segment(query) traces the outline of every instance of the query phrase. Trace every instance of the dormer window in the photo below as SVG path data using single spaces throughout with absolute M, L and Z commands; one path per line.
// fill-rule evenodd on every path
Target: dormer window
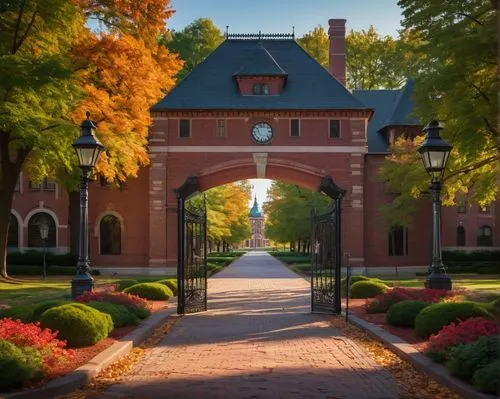
M 270 93 L 270 89 L 269 84 L 265 83 L 264 84 L 254 83 L 252 86 L 252 95 L 269 95 Z
M 239 70 L 235 72 L 233 76 L 236 81 L 241 94 L 244 96 L 262 96 L 260 95 L 268 96 L 270 95 L 277 96 L 281 94 L 285 88 L 288 75 L 281 67 L 265 47 L 265 44 L 260 42 L 255 44 L 254 50 Z

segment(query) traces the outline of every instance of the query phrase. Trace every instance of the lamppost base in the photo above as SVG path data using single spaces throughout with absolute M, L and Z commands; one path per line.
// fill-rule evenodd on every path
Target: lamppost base
M 72 300 L 79 296 L 88 291 L 93 291 L 94 285 L 94 280 L 88 272 L 84 274 L 78 274 L 72 279 L 71 284 L 71 288 Z
M 432 289 L 451 290 L 452 288 L 452 282 L 450 278 L 447 274 L 440 272 L 435 272 L 433 271 L 428 275 L 425 286 Z

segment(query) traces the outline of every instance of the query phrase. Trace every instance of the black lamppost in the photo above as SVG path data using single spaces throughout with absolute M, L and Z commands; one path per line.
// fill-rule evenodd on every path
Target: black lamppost
M 82 171 L 80 190 L 80 218 L 79 241 L 79 255 L 77 265 L 77 271 L 72 281 L 72 297 L 73 299 L 85 292 L 93 290 L 93 284 L 94 280 L 90 274 L 90 265 L 88 253 L 88 190 L 89 176 L 91 171 L 95 166 L 100 154 L 104 147 L 95 136 L 95 131 L 96 127 L 90 119 L 90 113 L 86 112 L 87 118 L 81 123 L 81 135 L 73 144 L 77 154 L 80 167 Z
M 423 130 L 428 133 L 425 140 L 418 150 L 421 156 L 424 166 L 426 170 L 432 178 L 430 188 L 432 196 L 433 216 L 432 247 L 432 261 L 426 287 L 430 288 L 451 290 L 452 284 L 450 277 L 447 275 L 442 261 L 441 242 L 441 204 L 440 193 L 442 185 L 443 176 L 452 146 L 445 141 L 440 136 L 440 131 L 443 128 L 439 121 L 433 120 Z
M 43 243 L 43 261 L 42 270 L 43 278 L 45 281 L 46 277 L 46 243 L 48 236 L 49 230 L 49 226 L 46 220 L 44 219 L 39 225 L 40 236 Z

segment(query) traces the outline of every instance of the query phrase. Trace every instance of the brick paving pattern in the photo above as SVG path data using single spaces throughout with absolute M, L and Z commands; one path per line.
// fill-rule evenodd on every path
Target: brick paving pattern
M 357 345 L 329 325 L 322 316 L 310 313 L 310 288 L 308 283 L 266 253 L 254 252 L 244 256 L 209 280 L 209 311 L 183 317 L 159 344 L 147 352 L 145 357 L 121 383 L 113 386 L 104 393 L 102 398 L 197 398 L 201 399 L 286 398 L 354 398 L 399 398 L 397 385 L 388 372 L 379 366 Z

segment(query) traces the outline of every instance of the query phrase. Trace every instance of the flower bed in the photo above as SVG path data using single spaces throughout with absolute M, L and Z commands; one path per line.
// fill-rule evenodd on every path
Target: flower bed
M 470 302 L 463 299 L 464 291 L 448 291 L 425 289 L 393 288 L 373 299 L 349 299 L 349 312 L 369 322 L 374 324 L 412 344 L 417 350 L 439 362 L 443 362 L 453 375 L 472 384 L 479 390 L 486 393 L 493 393 L 500 375 L 491 380 L 490 376 L 495 376 L 500 367 L 497 358 L 491 354 L 497 351 L 500 340 L 500 326 L 498 322 L 498 314 L 495 302 L 489 303 Z M 386 312 L 394 305 L 398 305 L 398 317 L 412 319 L 415 315 L 399 315 L 405 307 L 400 305 L 404 301 L 411 304 L 412 301 L 420 301 L 422 308 L 419 312 L 412 306 L 407 307 L 414 313 L 420 324 L 416 323 L 414 328 L 395 327 L 388 324 Z M 429 333 L 423 334 L 422 325 L 428 330 L 434 324 L 436 328 L 431 329 L 436 332 L 429 337 Z M 467 374 L 463 372 L 461 365 L 466 361 L 470 363 Z
M 31 323 L 5 318 L 0 320 L 0 342 L 7 342 L 2 348 L 9 351 L 9 345 L 13 344 L 24 352 L 12 352 L 12 356 L 16 357 L 24 362 L 19 369 L 22 373 L 24 364 L 34 370 L 23 372 L 26 376 L 18 372 L 18 378 L 10 384 L 8 376 L 2 381 L 0 376 L 0 390 L 11 389 L 29 389 L 42 386 L 51 380 L 69 373 L 82 366 L 118 340 L 135 329 L 138 325 L 132 325 L 116 328 L 105 338 L 90 346 L 72 349 L 67 349 L 65 341 L 57 339 L 57 331 L 52 332 L 49 328 L 42 329 L 38 321 Z M 167 305 L 166 301 L 150 302 L 134 296 L 121 293 L 115 293 L 107 291 L 87 293 L 80 297 L 81 303 L 93 301 L 102 302 L 103 305 L 112 301 L 107 301 L 110 297 L 115 303 L 135 309 L 145 317 L 151 313 L 165 309 Z M 40 367 L 36 366 L 40 362 L 36 359 L 41 359 Z M 77 304 L 83 308 L 87 305 Z M 52 311 L 58 307 L 51 307 Z M 27 348 L 25 352 L 23 348 Z

